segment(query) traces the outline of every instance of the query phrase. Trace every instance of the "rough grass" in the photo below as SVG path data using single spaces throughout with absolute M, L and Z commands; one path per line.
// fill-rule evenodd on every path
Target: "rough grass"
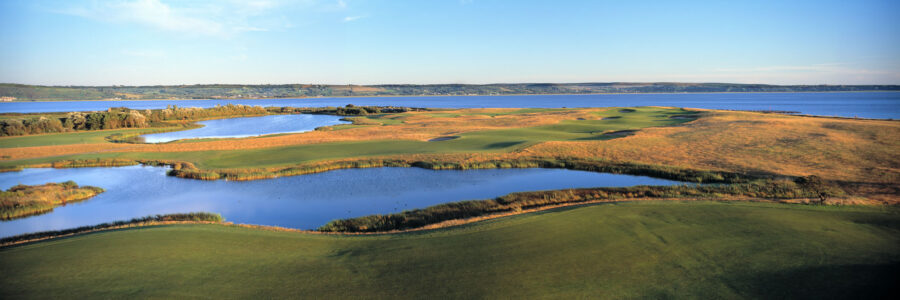
M 103 192 L 102 188 L 88 186 L 80 187 L 74 182 L 69 181 L 64 183 L 49 183 L 41 185 L 17 185 L 12 187 L 5 191 L 0 191 L 0 220 L 10 220 L 48 212 L 53 210 L 55 207 L 69 203 L 81 201 L 91 198 Z
M 593 156 L 613 160 L 663 164 L 668 165 L 749 173 L 767 173 L 797 176 L 817 175 L 830 180 L 889 183 L 894 184 L 900 183 L 900 156 L 895 155 L 900 146 L 900 122 L 883 120 L 861 120 L 792 116 L 744 112 L 730 112 L 712 111 L 698 120 L 676 127 L 646 128 L 629 137 L 598 143 L 582 141 L 556 141 L 539 144 L 527 150 L 533 155 Z
M 856 207 L 816 207 L 793 205 L 749 203 L 626 203 L 561 209 L 488 221 L 442 230 L 384 236 L 333 236 L 271 231 L 220 225 L 172 225 L 104 232 L 0 249 L 0 295 L 4 298 L 284 298 L 293 297 L 342 298 L 794 298 L 805 299 L 850 298 L 889 298 L 897 294 L 896 280 L 900 264 L 900 217 L 895 209 Z

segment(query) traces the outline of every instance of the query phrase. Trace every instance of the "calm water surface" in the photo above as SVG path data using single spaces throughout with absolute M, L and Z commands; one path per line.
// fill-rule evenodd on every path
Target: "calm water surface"
M 848 92 L 844 93 L 721 93 L 699 94 L 615 94 L 593 95 L 544 95 L 522 96 L 457 96 L 435 97 L 363 97 L 237 100 L 176 100 L 142 101 L 76 101 L 54 102 L 10 102 L 0 103 L 0 112 L 60 112 L 105 110 L 110 107 L 127 107 L 135 109 L 160 109 L 172 104 L 187 107 L 209 107 L 231 103 L 248 105 L 309 107 L 342 106 L 347 104 L 364 105 L 386 105 L 416 107 L 451 108 L 518 107 L 522 108 L 638 106 L 669 106 L 712 109 L 798 111 L 805 114 L 833 116 L 900 119 L 900 92 Z
M 205 127 L 191 130 L 163 133 L 143 135 L 147 143 L 160 143 L 183 139 L 210 138 L 236 138 L 281 133 L 293 133 L 311 131 L 318 127 L 350 123 L 342 120 L 340 116 L 303 114 L 277 115 L 257 117 L 236 118 L 202 121 L 197 123 Z
M 57 230 L 157 214 L 202 211 L 221 213 L 229 222 L 270 225 L 307 229 L 313 229 L 334 219 L 395 212 L 455 201 L 491 198 L 513 192 L 586 187 L 681 184 L 677 182 L 640 176 L 621 175 L 557 169 L 500 169 L 453 171 L 447 170 L 439 171 L 416 168 L 383 168 L 339 170 L 315 174 L 251 181 L 204 181 L 165 176 L 166 168 L 141 166 L 115 168 L 27 169 L 20 172 L 0 173 L 0 188 L 5 189 L 17 184 L 39 184 L 72 180 L 79 184 L 103 187 L 107 191 L 89 200 L 59 207 L 47 214 L 0 222 L 0 237 L 38 231 Z

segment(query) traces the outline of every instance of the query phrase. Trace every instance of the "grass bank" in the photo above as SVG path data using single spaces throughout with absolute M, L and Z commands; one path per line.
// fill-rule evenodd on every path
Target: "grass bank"
M 203 212 L 193 212 L 191 213 L 182 213 L 159 215 L 147 216 L 124 221 L 118 221 L 74 228 L 62 230 L 47 231 L 30 233 L 13 236 L 0 239 L 0 246 L 8 246 L 37 241 L 107 230 L 158 225 L 177 223 L 220 223 L 224 222 L 224 218 L 218 214 Z
M 392 235 L 366 236 L 316 235 L 217 225 L 168 225 L 107 231 L 0 249 L 0 294 L 4 298 L 188 298 L 279 298 L 300 297 L 339 298 L 526 298 L 543 297 L 566 298 L 797 298 L 801 299 L 890 297 L 898 292 L 895 283 L 900 265 L 900 214 L 893 208 L 810 206 L 756 203 L 691 202 L 641 202 L 566 208 L 486 221 L 453 228 Z
M 592 188 L 514 193 L 492 199 L 463 201 L 443 204 L 386 215 L 373 215 L 332 221 L 316 230 L 326 232 L 381 232 L 400 231 L 421 228 L 440 223 L 458 223 L 462 220 L 497 215 L 505 215 L 526 210 L 534 210 L 546 207 L 583 203 L 612 202 L 634 199 L 651 200 L 655 199 L 676 200 L 739 200 L 783 200 L 808 199 L 824 196 L 811 202 L 824 204 L 828 197 L 841 196 L 846 194 L 838 187 L 820 183 L 814 186 L 809 184 L 807 178 L 799 178 L 795 181 L 786 180 L 758 180 L 750 183 L 723 185 L 642 186 L 615 188 Z

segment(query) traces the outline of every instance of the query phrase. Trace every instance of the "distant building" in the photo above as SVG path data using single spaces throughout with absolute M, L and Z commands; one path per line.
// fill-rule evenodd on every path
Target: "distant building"
M 11 102 L 17 99 L 16 97 L 4 96 L 2 97 L 0 97 L 0 102 Z

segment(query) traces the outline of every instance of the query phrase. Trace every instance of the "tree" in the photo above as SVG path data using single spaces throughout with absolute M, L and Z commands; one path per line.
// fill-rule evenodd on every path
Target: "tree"
M 804 177 L 799 177 L 794 181 L 802 188 L 813 195 L 815 197 L 819 199 L 819 204 L 824 204 L 829 197 L 838 196 L 843 194 L 843 190 L 823 180 L 819 177 L 815 175 L 811 175 Z

